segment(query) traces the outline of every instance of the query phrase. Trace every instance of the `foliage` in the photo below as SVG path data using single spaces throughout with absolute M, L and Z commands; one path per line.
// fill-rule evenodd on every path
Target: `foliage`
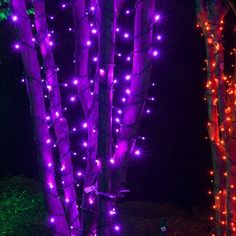
M 9 0 L 0 0 L 0 22 L 6 20 L 7 20 L 7 19 L 10 15 L 11 14 L 9 6 Z M 27 10 L 27 14 L 30 15 L 34 15 L 35 13 L 35 12 L 34 8 L 28 8 Z
M 0 9 L 0 22 L 7 19 L 10 14 L 10 9 L 8 8 L 2 8 L 4 9 Z
M 122 235 L 146 236 L 155 236 L 160 235 L 160 228 L 164 221 L 164 226 L 166 224 L 168 231 L 168 235 L 179 235 L 183 236 L 194 235 L 208 236 L 212 226 L 208 222 L 208 212 L 205 210 L 196 209 L 192 210 L 185 210 L 170 204 L 160 203 L 136 202 L 130 202 L 120 203 L 120 221 L 125 223 L 122 229 Z M 43 197 L 41 193 L 39 184 L 35 181 L 21 176 L 9 177 L 0 180 L 0 235 L 5 236 L 14 236 L 12 235 L 25 236 L 31 235 L 38 236 L 44 236 L 48 235 L 47 227 L 44 223 L 45 215 L 45 211 Z
M 12 235 L 25 236 L 29 235 L 42 236 L 47 235 L 46 230 L 47 232 L 46 224 L 44 224 L 45 214 L 44 204 L 43 197 L 39 189 L 39 185 L 33 180 L 20 176 L 16 177 L 8 177 L 0 180 L 0 235 L 5 236 L 14 236 Z

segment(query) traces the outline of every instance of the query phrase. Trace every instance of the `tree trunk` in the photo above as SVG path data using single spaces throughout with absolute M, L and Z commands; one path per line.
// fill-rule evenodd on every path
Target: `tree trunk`
M 86 189 L 94 185 L 96 181 L 97 177 L 96 153 L 97 151 L 97 90 L 92 97 L 89 78 L 88 74 L 89 50 L 87 43 L 89 40 L 90 25 L 86 13 L 86 0 L 74 0 L 72 4 L 73 8 L 76 41 L 75 50 L 75 77 L 78 81 L 78 91 L 80 99 L 83 109 L 87 124 L 88 138 L 87 158 L 85 178 L 84 189 Z M 81 231 L 83 235 L 89 233 L 95 226 L 95 213 L 94 204 L 91 204 L 95 197 L 93 191 L 83 191 L 83 194 L 81 208 Z
M 112 191 L 116 193 L 119 191 L 121 186 L 125 181 L 129 161 L 134 147 L 138 132 L 142 115 L 147 97 L 150 81 L 152 53 L 152 36 L 154 20 L 155 2 L 154 0 L 147 0 L 145 1 L 137 1 L 136 5 L 136 9 L 134 31 L 134 42 L 133 65 L 131 81 L 130 95 L 124 115 L 122 128 L 118 140 L 118 147 L 115 151 L 114 158 L 116 165 L 112 175 Z
M 79 230 L 79 215 L 77 205 L 77 200 L 75 188 L 74 184 L 74 180 L 73 167 L 71 159 L 71 153 L 69 139 L 69 133 L 67 120 L 63 116 L 63 111 L 61 105 L 61 100 L 56 67 L 53 55 L 50 44 L 49 46 L 50 39 L 48 35 L 48 29 L 46 19 L 45 5 L 44 0 L 34 1 L 35 13 L 35 21 L 36 27 L 38 34 L 37 34 L 39 42 L 44 65 L 44 69 L 46 74 L 46 78 L 47 86 L 49 92 L 50 106 L 50 110 L 58 145 L 62 170 L 62 176 L 64 196 L 64 205 L 67 210 L 68 217 L 68 221 L 70 229 L 72 235 Z
M 236 16 L 236 1 L 234 0 L 229 0 L 229 4 L 233 11 L 235 16 Z
M 110 192 L 110 173 L 111 165 L 110 160 L 112 156 L 112 89 L 114 68 L 115 32 L 116 27 L 115 4 L 115 0 L 99 0 L 97 3 L 97 14 L 98 36 L 98 66 L 97 73 L 99 91 L 98 100 L 98 139 L 97 143 L 98 147 L 97 152 L 97 158 L 101 164 L 98 176 L 98 186 L 97 207 L 97 236 L 110 236 L 111 232 L 109 215 L 109 211 L 111 207 L 111 199 L 107 196 Z
M 236 199 L 236 146 L 236 138 L 235 140 L 236 134 L 236 108 L 235 104 L 236 98 L 236 68 L 234 74 L 231 80 L 228 84 L 229 84 L 227 91 L 227 100 L 225 112 L 226 118 L 224 122 L 225 133 L 224 136 L 225 144 L 227 152 L 227 200 L 226 204 L 227 214 L 227 236 L 235 234 L 236 230 L 236 224 L 235 226 L 236 218 L 236 207 L 235 203 Z M 236 56 L 235 61 L 236 63 Z
M 222 209 L 224 212 L 225 192 L 225 176 L 224 178 L 225 166 L 222 157 L 226 155 L 224 149 L 225 148 L 221 145 L 220 134 L 220 127 L 218 113 L 218 99 L 217 94 L 218 88 L 218 84 L 215 80 L 214 67 L 215 60 L 214 55 L 214 50 L 213 46 L 209 41 L 211 38 L 206 37 L 206 41 L 207 63 L 207 75 L 208 73 L 207 88 L 208 116 L 209 117 L 208 128 L 209 137 L 211 142 L 212 158 L 214 177 L 214 189 L 215 205 L 217 228 L 218 235 L 221 235 L 223 230 L 220 225 L 223 219 L 222 216 Z
M 68 236 L 69 232 L 63 208 L 59 198 L 56 183 L 53 162 L 53 157 L 50 142 L 50 136 L 46 121 L 46 116 L 42 83 L 41 79 L 39 63 L 37 58 L 37 54 L 32 41 L 32 34 L 30 21 L 26 13 L 26 6 L 24 0 L 12 0 L 13 11 L 18 17 L 18 21 L 16 22 L 16 26 L 20 43 L 20 50 L 26 75 L 26 84 L 31 106 L 31 111 L 34 123 L 35 137 L 38 147 L 40 167 L 40 171 L 42 176 L 43 187 L 43 191 L 46 202 L 48 212 L 50 216 L 50 221 L 54 228 L 54 235 L 61 235 Z
M 196 0 L 197 10 L 197 16 L 199 23 L 202 27 L 205 39 L 205 43 L 207 58 L 207 80 L 206 91 L 208 106 L 208 118 L 209 116 L 208 129 L 209 137 L 211 141 L 212 156 L 214 177 L 214 189 L 216 221 L 216 231 L 217 235 L 223 235 L 225 231 L 222 225 L 225 225 L 225 208 L 227 189 L 226 191 L 225 170 L 225 165 L 224 161 L 226 157 L 226 152 L 224 143 L 221 132 L 223 130 L 222 123 L 224 119 L 225 97 L 224 99 L 225 93 L 223 77 L 223 71 L 224 67 L 223 58 L 223 50 L 221 30 L 222 23 L 225 13 L 225 6 L 221 0 L 213 1 Z

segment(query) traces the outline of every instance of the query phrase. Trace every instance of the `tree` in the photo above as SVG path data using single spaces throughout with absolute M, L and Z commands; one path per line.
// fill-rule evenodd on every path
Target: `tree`
M 224 63 L 223 30 L 224 17 L 227 12 L 227 6 L 228 2 L 223 0 L 210 1 L 200 0 L 196 0 L 197 12 L 197 16 L 198 22 L 202 29 L 205 40 L 206 53 L 207 57 L 206 61 L 207 67 L 207 80 L 206 91 L 208 106 L 208 115 L 209 119 L 208 126 L 208 132 L 211 143 L 213 166 L 212 176 L 214 173 L 214 197 L 215 203 L 214 207 L 216 211 L 215 219 L 216 225 L 216 231 L 217 235 L 233 235 L 233 233 L 236 229 L 234 225 L 236 220 L 235 195 L 235 185 L 236 181 L 235 176 L 236 172 L 235 165 L 235 153 L 236 148 L 235 137 L 235 91 L 235 81 L 234 77 L 231 78 L 224 75 Z M 229 1 L 229 4 L 233 7 L 233 1 Z
M 113 116 L 115 104 L 113 97 L 115 80 L 114 75 L 116 48 L 116 33 L 120 31 L 117 27 L 118 18 L 125 0 L 99 0 L 95 1 L 73 0 L 71 5 L 73 13 L 75 38 L 75 51 L 74 55 L 75 73 L 72 84 L 77 87 L 78 95 L 82 108 L 82 113 L 86 120 L 84 125 L 87 129 L 88 141 L 83 144 L 87 149 L 87 160 L 84 180 L 82 201 L 79 208 L 79 194 L 75 188 L 75 165 L 72 160 L 71 155 L 70 134 L 67 120 L 63 114 L 60 84 L 58 80 L 57 69 L 52 49 L 53 43 L 47 25 L 47 15 L 45 11 L 45 5 L 43 0 L 33 2 L 35 16 L 30 18 L 27 14 L 26 0 L 11 0 L 12 12 L 11 16 L 17 31 L 18 43 L 15 44 L 15 49 L 20 51 L 26 77 L 27 90 L 31 104 L 31 111 L 35 128 L 35 138 L 38 145 L 38 149 L 44 194 L 49 216 L 49 222 L 55 235 L 94 235 L 103 236 L 113 235 L 112 230 L 119 231 L 120 227 L 114 223 L 113 216 L 116 212 L 114 208 L 115 202 L 125 193 L 123 187 L 130 161 L 134 155 L 140 155 L 140 150 L 135 150 L 135 145 L 141 120 L 148 95 L 150 80 L 152 57 L 156 57 L 158 53 L 153 47 L 153 29 L 160 16 L 155 14 L 155 0 L 137 0 L 135 8 L 134 36 L 124 32 L 123 38 L 134 41 L 132 73 L 125 76 L 125 81 L 131 80 L 130 88 L 126 89 L 127 97 L 122 100 L 127 101 L 124 106 L 123 117 L 117 120 L 121 128 L 116 127 Z M 98 56 L 92 59 L 96 62 L 96 70 L 93 75 L 94 86 L 91 86 L 91 75 L 89 75 L 91 55 L 90 44 L 90 33 L 97 35 L 97 42 Z M 58 156 L 53 151 L 53 138 L 55 134 L 60 160 L 60 166 L 57 161 Z M 91 30 L 90 17 L 95 17 L 96 23 Z M 36 30 L 31 30 L 31 21 L 35 22 Z M 44 100 L 45 94 L 49 99 L 49 104 Z M 41 64 L 43 64 L 44 74 L 40 70 Z M 75 101 L 75 97 L 71 97 L 71 101 Z M 65 9 L 66 4 L 60 6 Z M 130 14 L 129 9 L 125 13 Z M 79 171 L 76 175 L 82 175 Z M 123 112 L 119 108 L 119 113 Z M 46 114 L 50 111 L 50 116 Z

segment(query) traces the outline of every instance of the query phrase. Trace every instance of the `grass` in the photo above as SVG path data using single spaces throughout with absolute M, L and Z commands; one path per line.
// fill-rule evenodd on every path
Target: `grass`
M 160 235 L 160 228 L 165 226 L 168 233 L 161 235 L 176 236 L 207 236 L 212 227 L 207 220 L 208 216 L 208 211 L 200 209 L 195 209 L 188 211 L 170 204 L 162 203 L 136 202 L 129 202 L 120 203 L 118 208 L 120 217 L 120 222 L 122 222 L 122 230 L 120 235 L 125 236 L 156 236 Z M 0 236 L 44 236 L 49 235 L 45 222 L 45 211 L 42 193 L 41 193 L 39 185 L 35 180 L 29 179 L 22 176 L 18 176 L 14 177 L 8 177 L 0 180 Z
M 38 184 L 35 180 L 28 179 L 22 176 L 18 176 L 14 177 L 8 177 L 0 180 L 0 235 L 3 236 L 7 235 L 28 236 L 32 235 L 37 236 L 41 236 L 46 235 L 45 231 L 47 231 L 44 224 L 45 212 L 43 198 L 42 194 L 39 190 Z

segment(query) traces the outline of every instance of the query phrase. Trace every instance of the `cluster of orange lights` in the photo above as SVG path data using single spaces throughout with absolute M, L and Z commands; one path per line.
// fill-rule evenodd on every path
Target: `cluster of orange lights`
M 209 117 L 211 121 L 207 123 L 210 139 L 218 145 L 216 146 L 221 146 L 223 150 L 225 149 L 224 135 L 220 135 L 226 132 L 224 131 L 232 132 L 232 116 L 235 112 L 236 98 L 236 80 L 234 83 L 232 80 L 232 76 L 217 76 L 217 71 L 214 70 L 217 68 L 223 68 L 216 56 L 219 53 L 223 53 L 223 47 L 221 42 L 219 38 L 224 36 L 222 34 L 224 21 L 222 19 L 219 24 L 212 24 L 207 21 L 203 23 L 195 25 L 198 28 L 202 27 L 203 31 L 202 36 L 205 36 L 208 46 L 214 47 L 214 61 L 212 57 L 205 60 L 205 62 L 207 67 L 203 68 L 204 72 L 208 69 L 209 73 L 208 75 L 208 79 L 206 83 L 206 88 L 210 93 L 208 98 L 204 96 L 204 100 L 210 102 L 210 107 L 214 106 L 215 109 L 217 109 L 216 113 L 213 112 L 211 115 L 219 117 L 218 104 L 218 100 L 217 95 L 219 87 L 219 81 L 225 83 L 227 90 L 225 90 L 225 94 L 228 95 L 226 101 L 226 107 L 224 115 L 224 121 L 220 121 L 217 117 L 215 121 L 213 117 Z M 224 204 L 226 196 L 226 191 L 220 191 L 216 193 L 210 190 L 208 192 L 209 195 L 215 195 L 215 205 L 211 206 L 218 212 L 217 214 L 221 215 L 217 221 L 223 226 L 228 227 L 229 222 L 225 220 L 228 211 L 220 209 Z M 232 231 L 236 233 L 236 225 L 232 222 L 230 222 Z M 224 162 L 228 159 L 224 150 L 221 157 Z M 230 55 L 236 55 L 236 49 L 234 48 L 230 53 Z M 236 201 L 236 194 L 230 197 L 231 201 Z M 222 140 L 218 140 L 215 136 L 218 132 L 218 133 Z M 214 221 L 215 219 L 213 216 L 209 216 L 210 221 Z M 229 187 L 231 189 L 235 189 L 235 187 L 232 183 Z M 226 177 L 228 176 L 228 172 L 221 173 Z M 211 170 L 209 175 L 214 176 L 213 170 Z M 214 232 L 211 236 L 217 236 Z M 211 131 L 210 128 L 214 128 Z M 234 67 L 235 65 L 230 66 Z M 220 152 L 221 154 L 221 147 Z

